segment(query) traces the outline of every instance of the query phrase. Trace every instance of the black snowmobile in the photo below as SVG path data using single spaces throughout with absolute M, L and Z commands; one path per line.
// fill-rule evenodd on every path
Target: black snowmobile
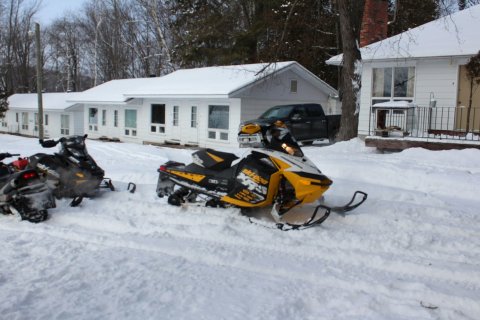
M 84 197 L 93 197 L 100 188 L 107 188 L 114 191 L 115 189 L 110 179 L 104 177 L 105 171 L 98 166 L 94 159 L 88 154 L 85 143 L 87 135 L 82 136 L 75 136 L 63 137 L 57 140 L 39 140 L 40 144 L 45 148 L 51 148 L 61 143 L 60 152 L 53 154 L 48 154 L 40 153 L 33 155 L 29 158 L 28 166 L 42 171 L 46 173 L 48 178 L 54 185 L 54 195 L 58 198 L 74 198 L 69 205 L 76 206 L 80 204 Z M 130 182 L 129 187 L 131 193 L 135 192 L 135 185 Z
M 44 221 L 48 218 L 48 213 L 47 209 L 55 208 L 56 204 L 51 190 L 46 183 L 46 178 L 33 169 L 25 169 L 17 171 L 15 167 L 11 164 L 5 164 L 1 162 L 4 159 L 9 157 L 18 156 L 18 154 L 0 153 L 0 214 L 15 214 L 20 215 L 21 219 L 36 223 Z
M 177 206 L 190 202 L 195 202 L 199 195 L 206 197 L 205 205 L 215 207 L 235 206 L 242 208 L 255 208 L 272 206 L 271 214 L 277 223 L 277 227 L 284 230 L 307 228 L 322 223 L 329 215 L 331 211 L 342 212 L 350 211 L 362 204 L 367 199 L 367 193 L 356 191 L 349 203 L 340 207 L 332 207 L 322 204 L 316 206 L 313 213 L 309 215 L 306 222 L 292 223 L 285 220 L 285 214 L 295 207 L 316 202 L 333 182 L 327 177 L 304 155 L 296 141 L 282 123 L 278 123 L 267 129 L 257 124 L 247 124 L 242 127 L 238 138 L 239 142 L 257 147 L 240 159 L 235 155 L 210 149 L 197 151 L 192 155 L 193 163 L 186 165 L 178 162 L 170 161 L 160 166 L 157 187 L 158 197 L 168 196 L 168 203 Z M 317 215 L 320 210 L 324 215 Z

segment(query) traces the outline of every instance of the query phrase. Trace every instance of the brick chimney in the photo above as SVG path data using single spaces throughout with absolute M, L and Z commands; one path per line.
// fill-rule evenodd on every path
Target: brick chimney
M 388 0 L 365 0 L 365 4 L 364 9 L 360 34 L 360 47 L 363 47 L 367 45 L 384 39 L 387 37 L 388 21 Z

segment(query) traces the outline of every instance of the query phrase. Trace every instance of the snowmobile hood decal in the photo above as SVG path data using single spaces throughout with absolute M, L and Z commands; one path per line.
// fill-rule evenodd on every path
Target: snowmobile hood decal
M 205 175 L 203 175 L 192 173 L 174 170 L 168 169 L 166 171 L 172 174 L 186 179 L 191 180 L 198 183 L 198 182 L 202 181 L 205 177 Z
M 225 160 L 223 159 L 222 158 L 211 153 L 207 152 L 207 153 L 214 161 L 218 162 L 222 162 Z

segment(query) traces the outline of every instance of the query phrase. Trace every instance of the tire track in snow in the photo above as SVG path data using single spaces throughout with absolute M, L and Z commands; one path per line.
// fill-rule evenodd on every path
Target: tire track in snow
M 445 274 L 444 270 L 425 270 L 422 275 L 418 275 L 422 266 L 404 262 L 404 257 L 388 262 L 376 256 L 375 266 L 365 267 L 372 263 L 372 258 L 361 252 L 357 253 L 351 251 L 339 252 L 337 248 L 326 250 L 322 246 L 323 255 L 292 254 L 283 250 L 248 245 L 247 243 L 240 245 L 233 243 L 235 239 L 230 242 L 217 240 L 182 237 L 175 233 L 162 232 L 155 237 L 142 235 L 128 234 L 128 240 L 124 240 L 122 234 L 82 228 L 71 234 L 71 228 L 61 229 L 47 228 L 50 230 L 35 230 L 37 234 L 46 235 L 67 241 L 73 241 L 105 248 L 118 248 L 162 254 L 184 259 L 194 264 L 199 263 L 213 267 L 229 268 L 233 270 L 237 269 L 247 272 L 277 277 L 286 281 L 301 281 L 312 285 L 330 287 L 335 283 L 333 290 L 354 290 L 359 292 L 364 291 L 367 286 L 371 295 L 382 293 L 385 296 L 408 293 L 414 296 L 425 295 L 426 291 L 430 297 L 436 301 L 442 301 L 444 308 L 449 306 L 445 301 L 449 301 L 453 310 L 457 301 L 471 300 L 471 305 L 475 305 L 474 297 L 467 297 L 480 290 L 478 286 L 472 287 L 463 283 L 468 275 Z M 278 251 L 288 254 L 295 263 L 295 270 L 285 269 L 279 259 Z M 466 296 L 452 297 L 450 293 L 439 290 L 445 285 L 456 288 L 455 292 L 464 291 Z M 311 265 L 323 265 L 323 270 L 312 271 L 307 267 Z M 249 261 L 263 255 L 263 265 Z M 385 279 L 402 279 L 400 284 L 390 283 Z M 353 276 L 346 271 L 354 267 L 356 272 Z M 357 278 L 358 271 L 363 275 L 362 279 Z M 328 258 L 333 255 L 334 250 L 336 259 Z M 442 281 L 439 286 L 435 285 L 438 281 Z M 472 312 L 480 310 L 473 307 Z M 223 248 L 219 253 L 218 248 Z

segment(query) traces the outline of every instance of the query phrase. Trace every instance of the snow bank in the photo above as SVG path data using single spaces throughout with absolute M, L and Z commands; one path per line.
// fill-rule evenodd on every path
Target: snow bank
M 77 208 L 68 207 L 68 200 L 59 200 L 49 220 L 40 224 L 17 221 L 13 216 L 0 216 L 0 312 L 5 319 L 412 319 L 477 319 L 480 312 L 480 228 L 479 206 L 480 151 L 472 150 L 434 152 L 421 149 L 410 149 L 400 153 L 380 154 L 355 139 L 330 146 L 305 147 L 304 151 L 334 183 L 325 196 L 327 202 L 337 204 L 346 201 L 357 188 L 370 193 L 366 203 L 346 216 L 332 215 L 322 226 L 298 232 L 284 232 L 268 228 L 268 217 L 254 225 L 236 209 L 191 208 L 187 210 L 170 206 L 155 194 L 158 165 L 168 160 L 188 162 L 192 151 L 131 144 L 87 141 L 88 150 L 120 190 L 131 180 L 137 183 L 137 193 L 105 192 L 95 199 L 87 199 Z M 33 139 L 0 134 L 0 152 L 28 154 L 46 151 Z

